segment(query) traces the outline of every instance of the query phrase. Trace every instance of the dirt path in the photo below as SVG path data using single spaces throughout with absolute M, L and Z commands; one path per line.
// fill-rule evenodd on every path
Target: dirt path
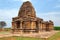
M 59 40 L 60 40 L 60 36 L 59 38 L 56 39 Z

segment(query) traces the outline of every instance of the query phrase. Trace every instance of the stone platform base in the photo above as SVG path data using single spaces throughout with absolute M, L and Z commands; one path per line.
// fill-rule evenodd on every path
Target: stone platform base
M 48 31 L 50 32 L 43 31 L 45 32 L 33 33 L 21 33 L 17 32 L 13 33 L 13 35 L 26 37 L 33 37 L 42 38 L 46 38 L 50 37 L 56 33 L 60 31 Z
M 30 34 L 32 33 L 27 34 L 29 33 L 14 33 L 4 34 L 0 34 L 0 38 L 5 37 L 16 36 L 18 36 L 29 37 L 41 38 L 48 38 L 55 34 L 56 33 L 60 31 L 49 31 L 51 32 L 46 32 L 34 33 Z

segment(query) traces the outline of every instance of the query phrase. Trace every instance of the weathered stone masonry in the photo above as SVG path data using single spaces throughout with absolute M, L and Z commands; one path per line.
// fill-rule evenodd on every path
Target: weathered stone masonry
M 54 29 L 53 27 L 54 25 L 52 21 L 51 20 L 47 21 L 44 21 L 43 19 L 36 17 L 36 13 L 32 5 L 29 1 L 25 2 L 24 2 L 20 9 L 17 17 L 12 18 L 12 32 L 16 32 L 25 33 L 37 33 L 41 31 L 50 31 Z

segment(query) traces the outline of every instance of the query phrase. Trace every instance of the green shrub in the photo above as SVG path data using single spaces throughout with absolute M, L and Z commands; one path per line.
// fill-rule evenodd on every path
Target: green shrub
M 60 27 L 56 26 L 55 28 L 54 26 L 54 30 L 60 30 Z

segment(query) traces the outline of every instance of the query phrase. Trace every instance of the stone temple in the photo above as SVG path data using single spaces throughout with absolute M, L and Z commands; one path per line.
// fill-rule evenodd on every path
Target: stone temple
M 29 1 L 27 1 L 23 3 L 18 13 L 18 16 L 13 18 L 12 19 L 12 32 L 27 33 L 40 33 L 40 31 L 52 31 L 54 29 L 54 25 L 52 21 L 51 20 L 47 21 L 45 21 L 42 19 L 38 17 L 36 17 L 36 13 L 33 6 L 32 5 Z

